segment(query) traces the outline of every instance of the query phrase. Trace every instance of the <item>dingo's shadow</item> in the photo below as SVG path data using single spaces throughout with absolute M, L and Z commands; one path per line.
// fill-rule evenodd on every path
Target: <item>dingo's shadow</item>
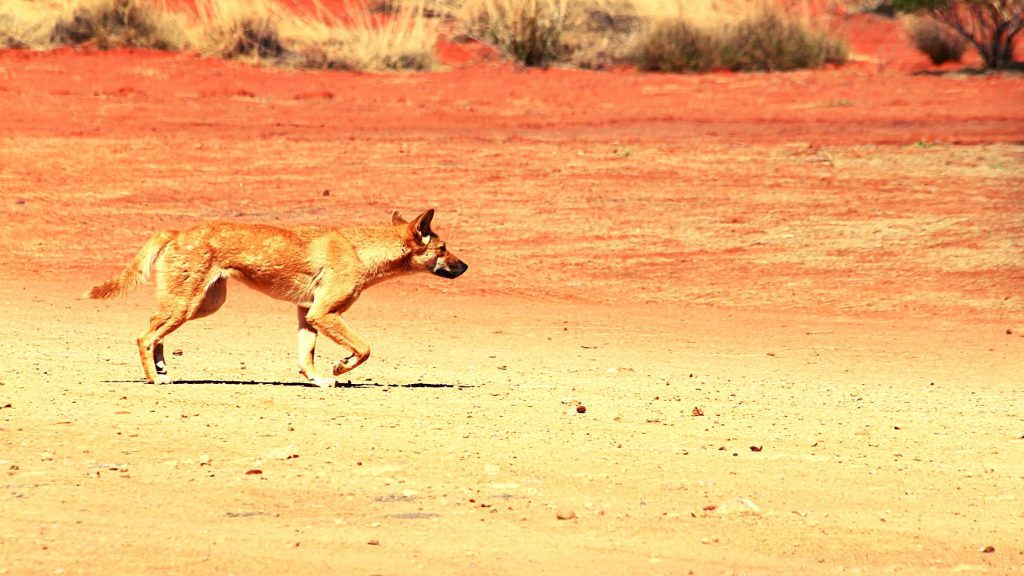
M 185 380 L 178 380 L 166 385 L 170 386 L 181 385 L 216 385 L 239 386 L 278 386 L 320 388 L 309 382 L 293 381 L 230 380 L 208 379 L 187 379 Z M 336 383 L 333 388 L 445 388 L 458 389 L 475 387 L 471 385 L 420 382 L 404 383 L 349 382 Z M 153 385 L 147 382 L 139 380 L 107 380 L 102 383 L 135 384 Z

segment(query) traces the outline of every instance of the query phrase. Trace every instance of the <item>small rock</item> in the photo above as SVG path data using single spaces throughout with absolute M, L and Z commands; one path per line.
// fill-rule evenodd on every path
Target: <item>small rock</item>
M 572 520 L 578 518 L 575 512 L 571 510 L 561 510 L 556 513 L 556 518 L 559 520 Z
M 586 413 L 587 408 L 583 405 L 581 404 L 577 406 L 576 407 L 576 412 L 582 414 L 582 413 Z
M 764 447 L 760 445 L 756 446 L 753 446 L 753 445 L 749 447 L 750 451 L 755 452 L 761 452 L 763 448 Z
M 761 511 L 760 507 L 752 501 L 746 498 L 736 498 L 720 503 L 715 510 L 719 515 L 760 515 Z
M 177 356 L 182 356 L 183 354 L 183 350 L 179 349 L 176 349 L 172 351 L 172 355 Z
M 202 454 L 199 458 L 198 462 L 200 466 L 210 466 L 211 464 L 211 458 L 206 454 Z
M 380 544 L 379 540 L 375 539 L 371 539 L 367 541 L 367 544 L 373 546 L 379 546 Z
M 260 469 L 252 468 L 254 469 L 249 469 L 244 473 L 247 475 L 260 475 L 264 472 Z
M 274 449 L 267 453 L 266 457 L 270 459 L 280 460 L 284 460 L 298 458 L 299 455 L 293 446 L 290 446 Z
M 699 407 L 694 407 L 691 413 L 693 417 L 704 416 L 704 414 L 703 410 Z
M 988 545 L 981 549 L 980 548 L 980 552 L 985 553 L 992 553 L 996 552 L 994 546 Z
M 51 461 L 55 458 L 52 452 L 45 451 L 45 452 L 40 453 L 40 457 L 42 461 Z

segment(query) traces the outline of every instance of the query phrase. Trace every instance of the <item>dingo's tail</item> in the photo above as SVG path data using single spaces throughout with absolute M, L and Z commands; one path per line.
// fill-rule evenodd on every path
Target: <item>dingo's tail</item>
M 146 282 L 150 276 L 155 261 L 165 247 L 178 233 L 177 231 L 166 231 L 158 233 L 151 237 L 135 256 L 130 264 L 117 276 L 103 283 L 92 288 L 87 294 L 87 298 L 98 299 L 105 299 L 120 296 Z

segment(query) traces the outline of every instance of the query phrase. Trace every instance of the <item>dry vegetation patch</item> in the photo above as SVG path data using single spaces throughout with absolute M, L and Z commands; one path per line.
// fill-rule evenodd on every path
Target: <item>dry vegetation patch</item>
M 465 35 L 497 47 L 510 58 L 526 66 L 566 65 L 597 69 L 626 64 L 663 72 L 704 71 L 721 68 L 735 70 L 788 70 L 845 60 L 843 44 L 817 29 L 805 18 L 761 0 L 739 0 L 724 7 L 709 0 L 388 0 L 349 3 L 343 13 L 334 14 L 317 0 L 311 0 L 313 9 L 301 13 L 282 0 L 196 0 L 194 15 L 175 12 L 152 0 L 75 0 L 65 7 L 44 3 L 45 10 L 33 10 L 28 0 L 8 0 L 0 10 L 0 43 L 12 47 L 48 48 L 57 45 L 81 45 L 104 49 L 126 46 L 194 50 L 212 56 L 303 68 L 362 70 L 430 69 L 436 66 L 435 47 L 440 30 L 454 28 Z
M 184 45 L 184 39 L 178 18 L 166 11 L 162 11 L 142 0 L 93 0 L 77 4 L 69 14 L 58 19 L 52 30 L 50 40 L 53 45 L 78 45 L 89 44 L 101 49 L 121 47 L 134 47 L 167 50 L 181 49 Z
M 310 68 L 369 70 L 429 69 L 435 66 L 434 50 L 438 34 L 437 20 L 426 17 L 423 4 L 399 5 L 382 13 L 375 4 L 354 2 L 341 14 L 334 14 L 316 1 L 314 14 L 301 14 L 276 0 L 196 0 L 194 15 L 168 10 L 166 5 L 146 0 L 79 0 L 69 3 L 4 0 L 0 5 L 0 47 L 46 49 L 62 45 L 83 46 L 104 50 L 121 47 L 137 47 L 167 50 L 194 50 L 210 56 L 240 59 L 254 63 Z
M 844 42 L 815 27 L 806 17 L 787 12 L 772 4 L 758 4 L 750 3 L 733 12 L 731 17 L 721 17 L 727 13 L 698 17 L 682 14 L 667 18 L 654 20 L 638 44 L 635 56 L 637 66 L 645 70 L 668 72 L 700 72 L 716 69 L 726 69 L 736 71 L 779 71 L 818 67 L 828 63 L 841 63 L 846 60 L 847 50 Z

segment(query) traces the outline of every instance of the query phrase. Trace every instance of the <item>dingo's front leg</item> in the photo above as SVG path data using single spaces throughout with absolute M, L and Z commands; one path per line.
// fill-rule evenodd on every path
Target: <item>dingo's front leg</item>
M 370 357 L 370 350 L 367 343 L 350 329 L 338 313 L 330 313 L 319 315 L 311 313 L 305 318 L 316 331 L 323 333 L 340 345 L 353 351 L 348 357 L 334 365 L 333 374 L 337 376 L 353 370 Z
M 298 311 L 298 360 L 300 373 L 313 384 L 319 387 L 333 387 L 336 383 L 335 378 L 323 376 L 316 373 L 314 365 L 315 347 L 318 333 L 309 323 L 306 318 L 310 309 L 299 306 Z

